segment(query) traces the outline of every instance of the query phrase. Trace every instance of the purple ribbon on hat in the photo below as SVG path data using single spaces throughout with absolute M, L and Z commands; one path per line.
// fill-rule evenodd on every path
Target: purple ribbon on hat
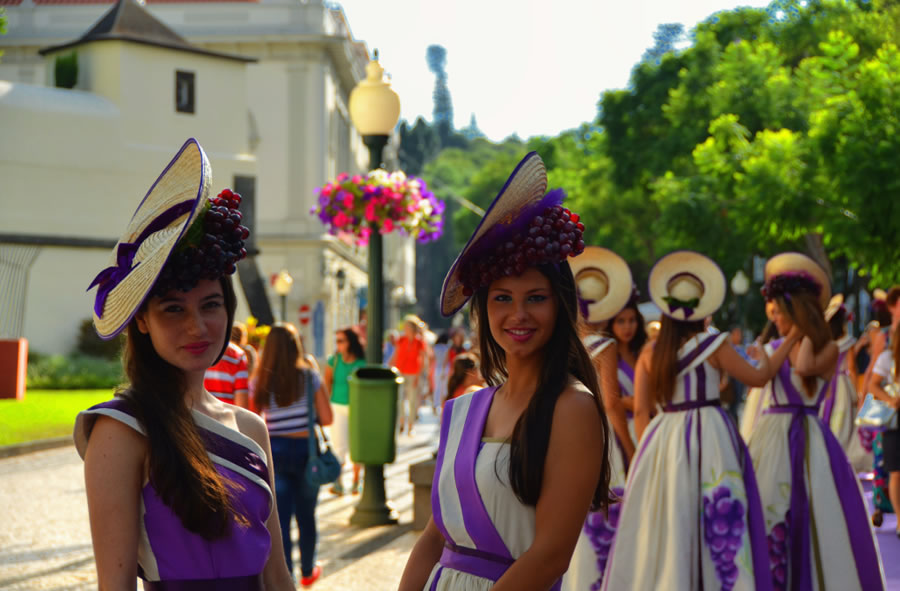
M 99 286 L 94 303 L 94 311 L 98 318 L 102 318 L 105 303 L 109 293 L 123 281 L 137 265 L 133 265 L 134 258 L 140 246 L 149 235 L 164 229 L 181 216 L 191 212 L 194 206 L 194 201 L 185 201 L 173 206 L 158 216 L 149 224 L 145 228 L 134 242 L 123 242 L 118 244 L 116 251 L 116 264 L 101 271 L 90 284 L 86 291 L 90 290 L 95 286 Z

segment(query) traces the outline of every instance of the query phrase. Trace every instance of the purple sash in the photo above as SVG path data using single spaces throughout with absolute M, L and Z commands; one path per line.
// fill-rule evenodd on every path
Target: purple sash
M 822 418 L 826 425 L 830 425 L 831 418 L 835 402 L 837 386 L 840 377 L 842 373 L 840 370 L 847 355 L 847 351 L 840 353 L 837 362 L 836 370 L 833 376 L 830 384 L 829 393 L 824 402 Z
M 790 518 L 790 578 L 792 591 L 813 591 L 812 577 L 809 497 L 805 488 L 804 467 L 807 443 L 806 417 L 813 418 L 812 424 L 819 427 L 823 436 L 841 506 L 843 510 L 859 580 L 863 589 L 876 591 L 882 588 L 877 555 L 869 528 L 867 516 L 852 469 L 839 443 L 831 431 L 818 417 L 817 405 L 811 406 L 802 404 L 803 398 L 792 383 L 790 362 L 786 359 L 779 371 L 777 378 L 781 383 L 790 404 L 770 406 L 763 414 L 792 414 L 788 435 L 791 473 Z M 817 402 L 821 401 L 823 392 L 831 385 L 827 382 L 820 392 Z

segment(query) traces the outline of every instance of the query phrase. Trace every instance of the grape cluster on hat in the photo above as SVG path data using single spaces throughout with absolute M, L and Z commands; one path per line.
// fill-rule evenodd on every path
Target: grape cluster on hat
M 449 317 L 462 308 L 475 291 L 502 277 L 522 274 L 527 268 L 547 263 L 557 264 L 584 251 L 583 226 L 578 215 L 561 206 L 566 194 L 560 189 L 547 193 L 546 169 L 538 154 L 531 151 L 517 166 L 486 212 L 472 236 L 458 256 L 444 280 L 441 293 L 441 314 Z
M 765 267 L 765 283 L 761 290 L 762 295 L 767 299 L 788 296 L 793 293 L 808 292 L 817 297 L 820 308 L 824 311 L 828 307 L 831 297 L 831 291 L 830 282 L 823 268 L 811 258 L 801 253 L 793 252 L 787 252 L 776 255 L 768 260 Z
M 101 338 L 110 339 L 122 332 L 146 299 L 152 295 L 161 295 L 173 289 L 190 290 L 202 279 L 215 279 L 234 272 L 236 263 L 247 254 L 242 244 L 250 232 L 240 224 L 242 214 L 237 210 L 241 197 L 227 189 L 211 201 L 207 199 L 211 181 L 211 170 L 207 156 L 196 139 L 190 138 L 180 149 L 156 180 L 140 203 L 112 252 L 109 263 L 94 279 L 88 288 L 98 287 L 93 310 L 94 327 Z

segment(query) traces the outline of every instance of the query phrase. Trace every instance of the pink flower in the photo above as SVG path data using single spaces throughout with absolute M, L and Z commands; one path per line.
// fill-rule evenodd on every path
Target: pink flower
M 347 173 L 339 173 L 336 178 L 337 182 L 341 183 L 345 181 L 350 177 Z
M 377 220 L 375 209 L 375 204 L 371 202 L 366 205 L 365 212 L 365 217 L 369 222 L 373 222 Z
M 394 228 L 393 222 L 390 218 L 386 218 L 383 222 L 382 227 L 380 231 L 381 234 L 386 234 L 391 232 Z
M 342 212 L 338 212 L 332 220 L 333 225 L 339 228 L 343 227 L 349 223 L 349 217 Z
M 362 184 L 363 180 L 363 177 L 359 175 L 354 175 L 351 179 L 353 183 L 357 185 Z
M 343 203 L 344 207 L 348 209 L 352 209 L 353 207 L 354 201 L 352 193 L 347 192 L 344 197 L 343 199 Z

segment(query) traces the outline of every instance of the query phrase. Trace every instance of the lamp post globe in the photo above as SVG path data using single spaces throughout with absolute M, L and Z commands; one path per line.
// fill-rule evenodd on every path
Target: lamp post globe
M 400 98 L 384 78 L 384 69 L 378 61 L 378 53 L 376 49 L 373 59 L 366 65 L 366 78 L 358 83 L 349 95 L 349 108 L 351 120 L 369 151 L 369 171 L 383 166 L 383 151 L 399 119 L 400 113 Z M 368 246 L 368 284 L 366 360 L 368 364 L 380 365 L 382 361 L 384 283 L 383 272 L 383 246 L 382 237 L 377 228 L 372 228 Z M 363 494 L 350 520 L 352 524 L 364 527 L 398 523 L 386 502 L 383 465 L 367 465 L 365 467 Z
M 738 296 L 744 296 L 749 290 L 749 279 L 743 270 L 738 270 L 732 279 L 730 285 L 733 293 Z
M 283 269 L 276 275 L 273 286 L 275 291 L 280 297 L 281 301 L 281 318 L 282 322 L 286 322 L 286 299 L 292 287 L 293 281 L 293 277 L 285 270 Z

